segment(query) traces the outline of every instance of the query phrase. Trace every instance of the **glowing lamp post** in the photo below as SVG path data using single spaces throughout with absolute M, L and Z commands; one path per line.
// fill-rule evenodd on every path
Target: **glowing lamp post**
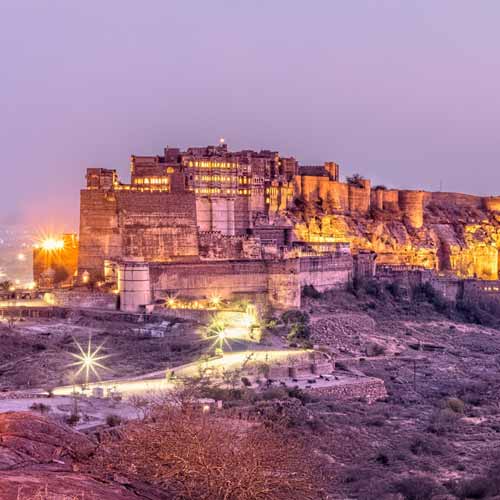
M 224 353 L 223 348 L 226 343 L 229 347 L 229 343 L 227 341 L 227 337 L 226 326 L 225 322 L 219 317 L 215 316 L 211 321 L 207 328 L 207 339 L 213 339 L 214 341 L 211 347 L 215 349 L 215 355 L 223 355 Z
M 215 295 L 210 298 L 210 302 L 211 304 L 214 308 L 218 308 L 221 304 L 221 297 L 217 295 Z
M 80 374 L 84 373 L 85 378 L 84 389 L 88 386 L 91 373 L 95 375 L 97 379 L 100 379 L 98 368 L 106 370 L 109 369 L 101 363 L 99 362 L 111 356 L 99 354 L 103 346 L 103 343 L 94 349 L 92 347 L 91 338 L 89 337 L 87 349 L 86 352 L 82 347 L 75 339 L 75 343 L 81 353 L 69 353 L 78 360 L 68 366 L 79 367 L 74 376 L 75 380 Z

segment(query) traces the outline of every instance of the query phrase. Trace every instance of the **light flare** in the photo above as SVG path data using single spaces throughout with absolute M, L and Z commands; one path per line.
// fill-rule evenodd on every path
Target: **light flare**
M 93 349 L 92 344 L 91 337 L 89 337 L 87 348 L 85 351 L 81 344 L 74 339 L 74 341 L 80 352 L 79 354 L 71 353 L 69 354 L 78 360 L 68 365 L 69 367 L 74 366 L 79 367 L 75 374 L 75 380 L 80 374 L 85 373 L 85 384 L 88 385 L 91 373 L 95 375 L 96 378 L 100 380 L 98 369 L 110 370 L 99 361 L 101 361 L 110 357 L 110 355 L 99 354 L 104 344 L 100 344 L 97 348 Z

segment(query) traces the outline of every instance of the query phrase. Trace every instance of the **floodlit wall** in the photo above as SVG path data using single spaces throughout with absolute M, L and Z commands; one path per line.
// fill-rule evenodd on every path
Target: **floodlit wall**
M 493 212 L 500 212 L 500 197 L 487 197 L 485 198 L 484 199 L 484 205 L 486 210 Z
M 306 257 L 282 260 L 269 260 L 210 262 L 194 262 L 190 264 L 150 264 L 150 271 L 153 299 L 164 298 L 173 294 L 195 297 L 209 297 L 216 294 L 224 298 L 229 298 L 242 293 L 267 294 L 270 304 L 278 308 L 300 307 L 300 289 L 306 285 L 312 285 L 320 291 L 346 286 L 352 274 L 352 259 L 350 255 L 328 255 L 319 257 Z
M 198 236 L 196 222 L 196 210 L 194 193 L 177 194 L 162 192 L 81 190 L 80 230 L 79 275 L 88 270 L 92 280 L 102 279 L 104 272 L 104 260 L 118 260 L 123 257 L 140 257 L 147 261 L 166 261 L 178 258 L 193 258 L 198 256 Z
M 399 191 L 399 205 L 404 215 L 405 219 L 410 226 L 416 229 L 420 229 L 423 225 L 424 203 L 424 192 L 420 191 Z

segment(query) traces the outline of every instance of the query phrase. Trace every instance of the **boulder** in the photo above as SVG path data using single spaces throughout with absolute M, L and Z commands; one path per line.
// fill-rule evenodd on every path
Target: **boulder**
M 165 498 L 164 494 L 143 484 L 136 484 L 123 481 L 106 480 L 102 477 L 95 477 L 89 473 L 85 462 L 91 459 L 97 445 L 86 436 L 63 424 L 29 412 L 9 412 L 0 414 L 0 500 L 34 500 L 38 499 L 55 500 L 99 499 L 112 500 L 158 500 Z

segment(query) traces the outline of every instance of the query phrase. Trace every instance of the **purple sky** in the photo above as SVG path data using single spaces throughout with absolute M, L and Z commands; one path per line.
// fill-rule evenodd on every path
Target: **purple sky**
M 442 179 L 444 190 L 485 194 L 500 193 L 500 2 L 496 0 L 407 0 L 395 1 L 373 0 L 144 0 L 0 0 L 0 79 L 1 145 L 0 221 L 26 220 L 40 225 L 77 227 L 78 191 L 84 184 L 84 169 L 89 166 L 116 168 L 127 178 L 129 154 L 159 154 L 165 145 L 207 145 L 224 135 L 231 148 L 273 148 L 307 163 L 335 160 L 341 164 L 343 174 L 358 172 L 388 186 L 437 190 Z

